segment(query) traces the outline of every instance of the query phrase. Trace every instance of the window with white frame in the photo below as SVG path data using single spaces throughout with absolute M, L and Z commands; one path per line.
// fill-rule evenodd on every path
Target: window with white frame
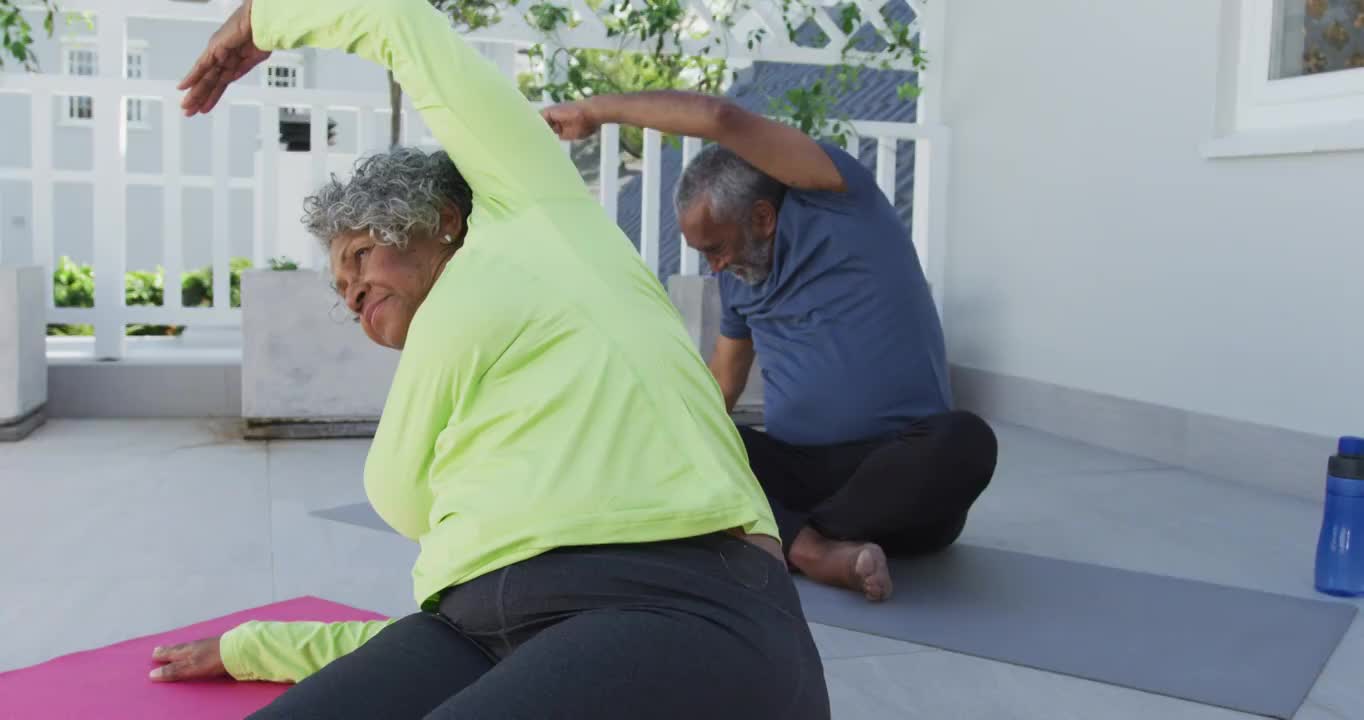
M 305 81 L 303 55 L 292 52 L 275 52 L 266 62 L 262 69 L 262 83 L 268 88 L 294 89 L 303 88 Z M 286 138 L 283 142 L 290 146 L 296 145 L 301 141 L 297 138 L 308 131 L 310 112 L 306 106 L 295 106 L 283 105 L 279 108 L 280 130 L 281 138 Z
M 141 43 L 130 43 L 127 54 L 126 67 L 126 78 L 134 80 L 146 79 L 150 76 L 148 72 L 146 46 Z M 129 128 L 148 128 L 146 101 L 140 98 L 128 98 L 126 111 Z
M 1274 5 L 1270 53 L 1269 80 L 1275 80 L 1364 68 L 1364 0 L 1281 0 Z
M 93 41 L 69 40 L 63 43 L 63 74 L 77 76 L 95 76 L 98 72 L 98 58 Z M 88 96 L 68 96 L 64 98 L 63 119 L 66 123 L 78 124 L 89 124 L 93 119 L 93 99 Z
M 98 54 L 93 41 L 81 39 L 63 41 L 63 72 L 68 75 L 92 77 L 98 75 Z M 93 99 L 89 96 L 66 96 L 62 119 L 66 124 L 90 124 L 93 120 Z M 126 77 L 130 79 L 145 79 L 148 75 L 146 43 L 141 41 L 129 42 L 125 68 Z M 127 119 L 130 127 L 141 128 L 147 127 L 145 100 L 130 97 L 127 102 Z
M 1228 13 L 1236 13 L 1223 19 L 1224 50 L 1218 106 L 1219 131 L 1224 137 L 1214 141 L 1208 154 L 1270 154 L 1364 147 L 1364 0 L 1241 0 L 1224 5 Z
M 284 88 L 299 88 L 304 86 L 303 61 L 301 56 L 293 53 L 275 53 L 267 62 L 264 68 L 263 81 L 267 87 Z

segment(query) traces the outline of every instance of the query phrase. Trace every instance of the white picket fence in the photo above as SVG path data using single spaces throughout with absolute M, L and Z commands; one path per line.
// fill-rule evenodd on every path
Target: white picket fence
M 249 190 L 254 194 L 252 260 L 258 268 L 277 253 L 276 225 L 280 209 L 278 178 L 282 152 L 277 141 L 280 107 L 308 108 L 311 115 L 310 181 L 315 188 L 326 180 L 329 170 L 328 115 L 353 112 L 357 120 L 357 151 L 372 151 L 386 146 L 389 106 L 387 95 L 272 88 L 243 84 L 233 87 L 207 121 L 211 123 L 211 172 L 207 176 L 182 173 L 182 94 L 169 82 L 125 79 L 122 63 L 100 63 L 99 77 L 0 74 L 0 92 L 28 95 L 30 108 L 31 160 L 29 168 L 0 168 L 0 180 L 18 180 L 31 185 L 33 258 L 46 268 L 50 285 L 54 263 L 54 185 L 85 184 L 93 188 L 95 300 L 93 308 L 55 308 L 51 288 L 46 292 L 48 323 L 88 323 L 95 327 L 94 356 L 103 360 L 117 360 L 125 355 L 125 326 L 134 323 L 198 326 L 240 326 L 240 310 L 230 307 L 228 202 L 232 190 Z M 164 306 L 126 306 L 123 282 L 104 282 L 106 278 L 123 278 L 127 269 L 127 191 L 130 186 L 162 188 L 165 288 L 179 289 L 182 275 L 183 193 L 186 188 L 210 188 L 214 205 L 208 238 L 212 248 L 213 307 L 182 308 L 179 291 L 164 292 Z M 897 156 L 902 144 L 915 143 L 914 239 L 937 296 L 942 288 L 947 155 L 951 135 L 941 125 L 862 122 L 853 124 L 858 137 L 876 141 L 878 185 L 893 198 Z M 90 170 L 66 170 L 53 167 L 54 97 L 92 96 L 95 108 L 120 108 L 116 113 L 98 112 L 93 129 L 93 164 Z M 682 274 L 698 274 L 701 258 L 678 237 L 660 238 L 661 190 L 661 134 L 647 130 L 644 141 L 640 249 L 646 264 L 658 270 L 661 242 L 680 242 Z M 125 102 L 130 98 L 152 99 L 160 107 L 162 168 L 158 174 L 126 171 L 127 128 Z M 229 167 L 230 106 L 253 106 L 259 109 L 259 141 L 251 177 L 232 177 Z M 600 198 L 609 215 L 616 217 L 620 187 L 617 126 L 602 128 Z M 96 39 L 100 57 L 125 57 L 127 11 L 110 2 L 101 9 Z M 683 143 L 684 161 L 698 152 L 701 142 L 689 137 Z M 413 143 L 415 133 L 410 113 L 405 113 L 404 143 Z M 222 10 L 206 5 L 201 12 L 209 15 Z M 150 7 L 144 0 L 128 7 Z

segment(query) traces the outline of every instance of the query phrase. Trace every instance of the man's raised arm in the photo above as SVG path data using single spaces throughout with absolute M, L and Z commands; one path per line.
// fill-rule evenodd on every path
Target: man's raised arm
M 797 129 L 748 111 L 724 98 L 682 91 L 650 91 L 630 94 L 595 96 L 586 100 L 546 108 L 540 113 L 563 140 L 574 140 L 589 136 L 603 124 L 620 124 L 655 129 L 667 134 L 690 136 L 716 142 L 731 150 L 759 170 L 790 187 L 806 190 L 844 192 L 846 183 L 828 154 L 811 138 Z

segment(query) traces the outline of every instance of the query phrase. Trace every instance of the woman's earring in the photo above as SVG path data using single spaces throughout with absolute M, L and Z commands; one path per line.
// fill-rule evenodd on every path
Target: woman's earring
M 449 245 L 453 244 L 453 239 L 450 234 L 446 234 L 443 239 L 444 244 Z

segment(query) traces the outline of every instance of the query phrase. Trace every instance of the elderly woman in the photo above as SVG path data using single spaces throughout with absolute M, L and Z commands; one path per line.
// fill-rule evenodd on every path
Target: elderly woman
M 347 183 L 333 182 L 307 202 L 307 224 L 329 251 L 336 288 L 371 340 L 403 352 L 365 468 L 366 493 L 383 519 L 422 547 L 412 574 L 418 612 L 398 620 L 370 623 L 247 623 L 220 637 L 158 651 L 157 681 L 227 674 L 237 679 L 297 682 L 258 718 L 467 718 L 828 718 L 829 708 L 821 665 L 780 554 L 775 525 L 718 388 L 657 281 L 590 195 L 549 128 L 511 84 L 461 40 L 425 0 L 249 0 L 220 29 L 182 85 L 186 114 L 211 111 L 226 88 L 275 49 L 305 46 L 345 49 L 391 68 L 448 154 L 398 150 L 366 160 Z

